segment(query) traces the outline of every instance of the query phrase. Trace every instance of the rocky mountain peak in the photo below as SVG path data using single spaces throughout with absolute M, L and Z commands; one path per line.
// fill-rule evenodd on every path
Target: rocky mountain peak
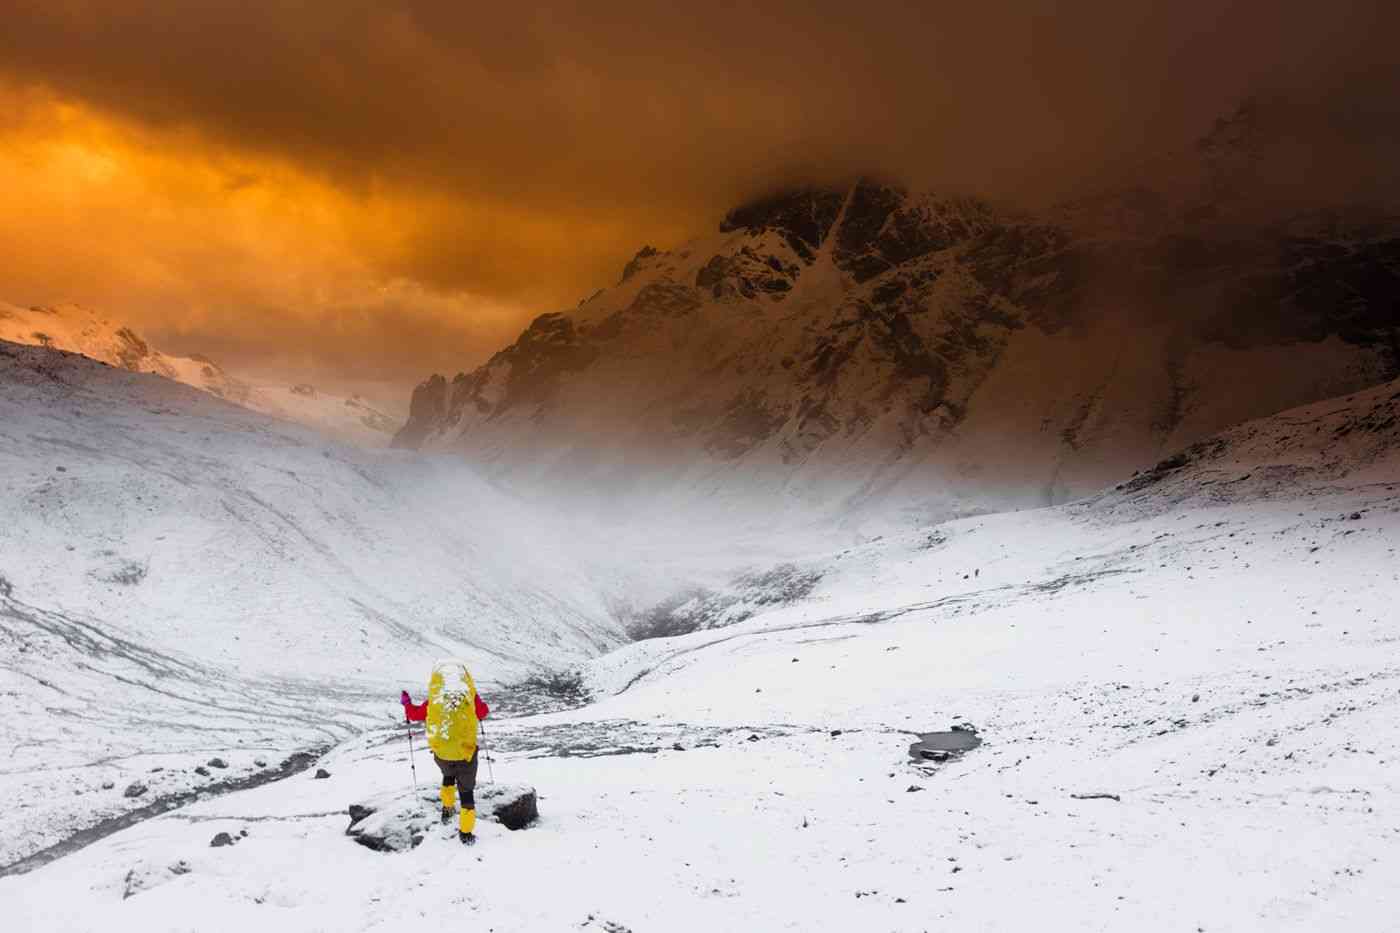
M 861 180 L 850 192 L 841 218 L 833 255 L 837 266 L 852 275 L 857 282 L 865 282 L 894 267 L 965 241 L 989 228 L 997 219 L 989 204 L 970 198 L 938 198 L 931 195 L 913 196 L 903 187 Z
M 757 198 L 731 210 L 722 220 L 719 228 L 721 232 L 744 230 L 756 236 L 769 231 L 778 233 L 804 262 L 810 263 L 835 222 L 846 196 L 846 191 L 832 188 L 804 187 L 780 191 Z
M 629 262 L 621 281 L 568 313 L 541 315 L 511 345 L 471 372 L 419 385 L 397 446 L 455 448 L 512 481 L 599 491 L 618 496 L 725 504 L 737 513 L 755 514 L 796 498 L 835 510 L 914 501 L 929 515 L 1058 502 L 1090 491 L 1228 424 L 1392 377 L 1400 360 L 1400 328 L 1390 296 L 1400 285 L 1395 260 L 1400 224 L 1377 222 L 1363 237 L 1340 226 L 1298 235 L 1272 227 L 1189 227 L 1166 195 L 1134 186 L 1038 216 L 1007 213 L 980 199 L 916 192 L 868 178 L 846 187 L 802 187 L 772 193 L 729 210 L 717 231 L 667 252 L 646 246 Z

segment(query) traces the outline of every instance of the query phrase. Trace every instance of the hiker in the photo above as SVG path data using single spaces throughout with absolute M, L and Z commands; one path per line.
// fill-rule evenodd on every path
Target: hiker
M 479 721 L 489 716 L 489 707 L 477 692 L 472 678 L 464 662 L 456 659 L 442 659 L 433 666 L 426 702 L 414 705 L 407 691 L 401 692 L 401 702 L 408 722 L 425 722 L 427 741 L 442 775 L 441 797 L 442 807 L 441 822 L 447 824 L 459 799 L 461 806 L 459 817 L 459 840 L 467 846 L 475 843 L 474 828 L 476 819 L 474 794 L 478 764 L 477 738 Z

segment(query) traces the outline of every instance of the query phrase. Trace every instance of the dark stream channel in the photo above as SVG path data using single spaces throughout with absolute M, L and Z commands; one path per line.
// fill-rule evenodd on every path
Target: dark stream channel
M 104 820 L 78 831 L 56 843 L 0 868 L 0 877 L 23 874 L 70 854 L 123 829 L 196 801 L 256 787 L 287 778 L 306 770 L 331 748 L 323 746 L 291 754 L 278 765 L 247 776 L 161 797 L 144 806 Z

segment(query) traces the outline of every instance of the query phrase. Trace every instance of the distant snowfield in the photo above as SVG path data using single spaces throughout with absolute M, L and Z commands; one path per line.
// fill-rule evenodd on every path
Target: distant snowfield
M 19 756 L 5 771 L 7 797 L 30 792 L 0 822 L 11 854 L 38 832 L 21 814 L 67 794 L 78 808 L 102 801 L 98 739 L 140 744 L 94 707 L 132 717 L 154 694 L 97 674 L 124 655 L 84 649 L 14 617 L 34 605 L 197 658 L 213 675 L 176 681 L 180 696 L 208 689 L 214 712 L 235 707 L 220 690 L 298 702 L 218 713 L 246 723 L 248 743 L 336 742 L 318 763 L 331 777 L 297 776 L 160 814 L 26 874 L 0 878 L 0 912 L 23 930 L 400 930 L 445 923 L 500 930 L 1394 930 L 1400 907 L 1400 693 L 1400 382 L 1242 426 L 1119 489 L 1064 507 L 966 519 L 804 560 L 820 580 L 802 600 L 764 608 L 739 625 L 620 646 L 584 575 L 547 551 L 548 533 L 515 550 L 513 534 L 542 519 L 479 492 L 483 516 L 519 515 L 518 525 L 471 552 L 471 524 L 441 554 L 416 550 L 464 519 L 423 490 L 435 461 L 316 451 L 250 417 L 247 448 L 231 440 L 228 409 L 211 402 L 220 431 L 183 421 L 201 470 L 176 464 L 166 432 L 138 447 L 123 431 L 165 417 L 121 399 L 82 402 L 84 428 L 53 444 L 68 402 L 43 385 L 17 389 L 11 371 L 0 382 L 0 476 L 6 482 L 0 572 L 14 585 L 4 613 L 4 740 Z M 433 653 L 450 645 L 478 661 L 493 701 L 534 656 L 581 667 L 599 700 L 576 710 L 488 722 L 496 778 L 538 787 L 542 821 L 518 833 L 487 822 L 475 850 L 434 835 L 408 854 L 375 854 L 345 837 L 347 804 L 412 781 L 403 727 L 371 725 L 396 711 L 390 683 L 419 691 Z M 157 739 L 178 745 L 183 773 L 236 730 L 168 704 Z M 954 763 L 919 766 L 905 752 L 917 733 L 973 722 L 985 743 Z M 466 601 L 439 562 L 470 568 L 476 592 L 494 595 L 500 627 L 455 631 L 449 621 Z M 369 591 L 380 614 L 431 633 L 423 644 L 382 622 L 352 637 L 334 608 Z M 123 457 L 169 472 L 168 486 L 66 491 L 103 474 L 131 478 Z M 217 592 L 198 564 L 267 552 L 268 561 Z M 104 549 L 151 567 L 138 586 L 102 583 Z M 384 524 L 385 496 L 400 513 L 422 501 L 411 540 Z M 462 600 L 441 611 L 409 594 L 410 581 Z M 166 522 L 143 533 L 135 495 L 152 496 Z M 93 682 L 65 699 L 35 680 Z M 239 633 L 236 645 L 201 643 L 199 633 Z M 297 620 L 298 638 L 282 641 L 272 620 Z M 210 848 L 214 834 L 246 832 L 235 846 Z M 248 501 L 239 489 L 286 510 L 282 518 Z M 226 502 L 244 516 L 235 522 L 209 517 Z M 48 568 L 56 553 L 73 563 L 65 576 Z M 331 513 L 331 494 L 358 509 Z M 419 744 L 419 780 L 433 779 Z
M 284 385 L 253 383 L 237 378 L 206 357 L 176 357 L 155 349 L 131 329 L 91 309 L 70 304 L 53 307 L 21 307 L 0 301 L 0 340 L 76 353 L 133 372 L 155 374 L 190 386 L 262 414 L 307 426 L 342 442 L 370 448 L 387 446 L 402 419 L 383 413 L 358 394 L 348 398 L 322 393 L 309 384 Z

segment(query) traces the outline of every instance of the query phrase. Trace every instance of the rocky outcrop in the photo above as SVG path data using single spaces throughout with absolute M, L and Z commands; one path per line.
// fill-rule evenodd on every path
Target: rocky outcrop
M 813 260 L 816 251 L 825 240 L 840 212 L 845 196 L 843 190 L 810 187 L 784 191 L 753 200 L 730 211 L 719 225 L 720 232 L 745 231 L 757 237 L 770 230 L 780 235 L 791 249 L 807 264 Z
M 422 445 L 432 432 L 442 429 L 447 411 L 448 392 L 446 379 L 439 374 L 434 374 L 415 388 L 411 397 L 408 421 L 396 434 L 392 443 L 394 447 L 415 449 Z
M 415 848 L 430 833 L 441 829 L 440 816 L 441 808 L 436 789 L 382 794 L 350 805 L 347 811 L 351 821 L 345 833 L 359 844 L 376 851 L 397 852 Z M 511 830 L 527 829 L 538 817 L 537 796 L 534 788 L 523 785 L 482 784 L 477 787 L 475 793 L 478 818 L 492 820 Z M 447 829 L 455 833 L 454 821 Z

